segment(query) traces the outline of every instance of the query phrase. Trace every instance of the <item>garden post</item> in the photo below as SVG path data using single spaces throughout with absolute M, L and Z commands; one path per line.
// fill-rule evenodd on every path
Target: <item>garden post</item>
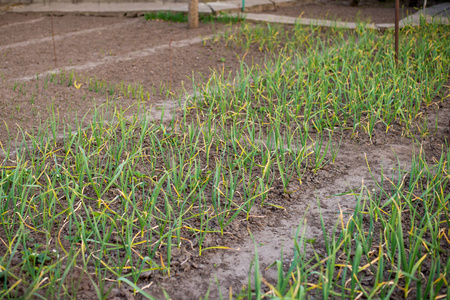
M 193 29 L 198 28 L 198 21 L 199 23 L 198 16 L 198 0 L 190 0 L 189 4 L 188 19 L 188 25 L 189 29 Z

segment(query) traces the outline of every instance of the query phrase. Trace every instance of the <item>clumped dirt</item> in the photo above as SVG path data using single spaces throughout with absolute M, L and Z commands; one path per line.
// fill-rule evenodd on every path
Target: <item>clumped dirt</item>
M 284 7 L 280 7 L 273 11 L 267 11 L 261 13 L 268 13 L 283 16 L 298 17 L 348 22 L 354 22 L 361 21 L 379 24 L 380 23 L 394 23 L 395 17 L 394 2 L 387 2 L 369 1 L 361 2 L 358 6 L 352 7 L 346 2 L 342 3 L 338 1 L 329 2 L 320 4 L 313 3 L 305 4 L 299 4 L 292 6 Z M 404 18 L 418 11 L 416 8 L 412 8 L 401 6 L 400 15 L 400 19 Z
M 202 42 L 203 38 L 212 36 L 215 31 L 225 29 L 223 25 L 201 25 L 198 30 L 187 30 L 186 25 L 136 19 L 65 16 L 53 18 L 57 60 L 55 65 L 51 35 L 51 18 L 47 16 L 4 14 L 0 20 L 0 75 L 1 111 L 0 139 L 3 145 L 8 142 L 8 130 L 13 134 L 20 128 L 26 131 L 36 129 L 40 122 L 51 116 L 53 107 L 65 121 L 85 114 L 96 105 L 110 101 L 110 94 L 89 89 L 89 77 L 110 84 L 126 85 L 140 83 L 147 92 L 156 90 L 146 102 L 148 106 L 167 105 L 172 108 L 178 105 L 158 92 L 160 87 L 171 85 L 173 90 L 190 89 L 190 77 L 208 76 L 213 69 L 234 72 L 239 66 L 238 58 L 245 54 L 222 45 Z M 353 189 L 357 189 L 363 184 L 370 187 L 374 184 L 367 167 L 368 163 L 376 179 L 381 177 L 381 169 L 388 176 L 396 172 L 397 168 L 408 169 L 416 146 L 412 140 L 403 138 L 398 134 L 386 134 L 379 130 L 373 140 L 348 141 L 342 144 L 335 163 L 304 179 L 304 184 L 291 184 L 288 189 L 292 194 L 284 193 L 279 182 L 268 197 L 284 206 L 285 210 L 254 207 L 250 221 L 239 220 L 233 223 L 226 237 L 210 236 L 204 245 L 220 245 L 229 247 L 233 250 L 210 250 L 200 256 L 186 246 L 174 254 L 173 271 L 171 278 L 155 272 L 140 275 L 139 287 L 146 287 L 145 291 L 159 299 L 164 298 L 163 289 L 174 299 L 192 299 L 204 296 L 210 288 L 211 299 L 217 299 L 220 291 L 224 295 L 239 292 L 247 282 L 248 271 L 254 255 L 254 245 L 248 232 L 252 232 L 257 243 L 263 277 L 270 282 L 276 278 L 275 269 L 267 267 L 279 257 L 282 248 L 288 263 L 292 253 L 294 232 L 304 216 L 306 220 L 306 239 L 317 239 L 319 249 L 322 232 L 319 216 L 320 209 L 327 227 L 334 226 L 340 211 L 351 212 L 355 202 L 354 196 L 330 196 Z M 319 17 L 327 15 L 325 8 L 333 13 L 334 17 L 352 22 L 357 15 L 363 18 L 370 17 L 373 22 L 392 22 L 384 15 L 389 8 L 354 8 L 338 6 L 310 5 L 278 9 L 275 14 L 297 16 L 304 10 L 303 17 Z M 437 156 L 448 133 L 449 106 L 446 102 L 440 110 L 436 134 L 425 142 L 432 156 Z M 95 291 L 88 278 L 80 272 L 70 275 L 80 286 L 78 299 L 91 299 L 95 297 Z M 113 289 L 110 295 L 111 299 L 134 299 L 133 292 L 123 285 Z M 246 62 L 263 60 L 264 54 L 254 49 L 246 55 Z M 78 90 L 67 78 L 72 69 L 82 85 Z M 122 97 L 118 100 L 125 108 L 137 100 L 132 97 Z M 57 75 L 51 83 L 50 71 L 66 70 L 66 79 Z

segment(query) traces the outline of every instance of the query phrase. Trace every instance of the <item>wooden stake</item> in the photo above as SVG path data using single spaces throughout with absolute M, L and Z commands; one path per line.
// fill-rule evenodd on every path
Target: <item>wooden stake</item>
M 193 29 L 198 28 L 199 19 L 198 18 L 198 0 L 190 0 L 189 4 L 188 19 L 188 23 L 189 29 Z

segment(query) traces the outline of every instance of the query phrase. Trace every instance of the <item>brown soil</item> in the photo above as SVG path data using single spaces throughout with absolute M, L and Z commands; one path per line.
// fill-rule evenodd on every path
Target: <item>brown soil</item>
M 227 73 L 240 65 L 238 58 L 243 56 L 244 52 L 209 44 L 204 46 L 202 41 L 213 36 L 215 32 L 225 29 L 224 25 L 215 24 L 211 25 L 203 24 L 196 30 L 188 30 L 186 24 L 147 21 L 142 18 L 137 19 L 70 16 L 53 17 L 56 61 L 52 42 L 51 17 L 34 15 L 26 21 L 22 15 L 5 14 L 2 19 L 0 50 L 2 58 L 0 65 L 0 91 L 2 95 L 0 117 L 4 122 L 0 126 L 0 141 L 7 141 L 9 132 L 13 137 L 20 128 L 26 132 L 38 127 L 41 121 L 51 116 L 51 107 L 58 111 L 62 120 L 82 116 L 95 106 L 119 97 L 123 108 L 133 105 L 136 99 L 115 95 L 109 95 L 89 89 L 87 83 L 89 79 L 105 82 L 109 85 L 142 85 L 143 90 L 150 93 L 145 104 L 151 106 L 166 100 L 166 92 L 170 86 L 172 91 L 179 91 L 183 88 L 190 90 L 193 75 L 196 79 L 208 76 L 213 69 L 221 69 Z M 75 73 L 74 79 L 83 84 L 79 90 L 67 83 L 71 72 Z M 262 60 L 263 54 L 255 51 L 252 55 L 245 56 L 249 63 L 252 59 Z M 62 85 L 59 75 L 51 80 L 51 73 L 65 72 L 66 79 Z
M 7 127 L 12 134 L 19 128 L 30 131 L 51 115 L 51 105 L 64 120 L 85 114 L 96 105 L 108 101 L 108 95 L 89 90 L 86 78 L 95 78 L 109 83 L 142 84 L 146 90 L 158 89 L 162 85 L 172 85 L 173 90 L 180 90 L 183 84 L 189 90 L 189 78 L 192 74 L 208 76 L 212 69 L 222 69 L 226 72 L 235 70 L 240 66 L 237 57 L 244 55 L 236 50 L 209 43 L 203 44 L 201 37 L 206 37 L 225 27 L 202 24 L 198 30 L 186 30 L 186 24 L 175 24 L 135 19 L 68 16 L 54 17 L 55 41 L 58 70 L 74 70 L 82 86 L 78 89 L 71 85 L 57 83 L 59 75 L 44 88 L 44 80 L 50 76 L 49 70 L 55 70 L 51 32 L 51 17 L 4 14 L 0 20 L 0 54 L 2 58 L 0 68 L 1 81 L 0 140 L 4 143 L 8 140 Z M 282 247 L 286 258 L 291 257 L 295 229 L 306 212 L 306 238 L 316 238 L 319 242 L 322 234 L 317 199 L 321 200 L 321 207 L 326 226 L 331 226 L 335 224 L 339 210 L 352 211 L 355 202 L 353 196 L 328 197 L 338 193 L 359 188 L 362 182 L 367 186 L 372 186 L 373 182 L 367 168 L 368 162 L 376 178 L 380 177 L 382 168 L 386 175 L 395 172 L 398 167 L 408 169 L 413 153 L 415 143 L 396 134 L 384 134 L 380 131 L 371 142 L 347 142 L 342 145 L 335 163 L 306 178 L 302 186 L 293 184 L 288 188 L 294 193 L 286 195 L 278 184 L 269 196 L 283 204 L 286 209 L 282 210 L 253 208 L 251 222 L 235 222 L 230 233 L 225 237 L 211 236 L 204 244 L 227 246 L 234 250 L 210 250 L 201 256 L 187 247 L 176 253 L 172 277 L 165 277 L 158 273 L 142 274 L 138 286 L 146 287 L 145 291 L 159 299 L 164 298 L 161 287 L 174 299 L 197 299 L 211 290 L 210 299 L 218 299 L 219 290 L 214 278 L 220 283 L 221 290 L 226 298 L 229 291 L 236 293 L 246 284 L 249 268 L 254 255 L 254 246 L 247 229 L 251 230 L 257 243 L 263 277 L 269 281 L 277 277 L 274 268 L 264 269 L 279 258 Z M 449 115 L 450 108 L 447 102 L 439 112 L 438 132 L 429 143 L 430 152 L 437 155 L 447 133 L 448 121 L 444 117 Z M 78 299 L 95 299 L 95 292 L 88 278 L 83 278 Z M 155 91 L 146 104 L 155 106 L 167 104 L 172 110 L 177 106 Z M 110 297 L 117 299 L 133 299 L 131 292 L 123 285 L 112 290 Z M 310 6 L 303 6 L 305 17 L 319 16 L 319 12 Z M 263 54 L 252 50 L 246 57 L 247 61 L 263 59 Z M 134 103 L 136 99 L 124 97 L 117 100 L 125 107 Z M 334 13 L 354 11 L 362 8 L 341 7 L 335 10 L 328 6 Z M 380 12 L 380 18 L 372 16 L 376 22 L 391 22 L 382 18 Z M 77 278 L 83 274 L 73 273 L 72 278 Z M 324 6 L 317 6 L 322 13 Z M 282 14 L 281 7 L 276 13 Z M 293 12 L 293 7 L 285 10 Z
M 394 23 L 395 14 L 393 2 L 378 2 L 374 1 L 368 2 L 361 2 L 358 6 L 354 7 L 349 6 L 348 2 L 339 3 L 339 2 L 335 1 L 321 4 L 299 4 L 292 6 L 284 7 L 280 7 L 273 11 L 267 11 L 261 13 L 268 13 L 283 16 L 298 17 L 348 22 L 355 22 L 359 21 L 370 22 L 377 24 L 382 23 Z M 418 11 L 417 9 L 402 6 L 400 12 L 400 20 Z

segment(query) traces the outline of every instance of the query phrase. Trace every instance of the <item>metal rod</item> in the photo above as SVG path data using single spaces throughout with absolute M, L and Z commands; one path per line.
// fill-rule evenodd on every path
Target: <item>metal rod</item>
M 450 119 L 449 121 L 448 134 L 447 145 L 450 146 Z
M 399 50 L 399 0 L 395 0 L 395 59 L 396 67 L 398 64 L 398 60 L 399 54 L 398 56 Z
M 54 35 L 53 17 L 53 12 L 51 15 L 51 24 L 52 36 L 52 40 L 54 56 L 55 70 L 57 67 L 57 60 L 55 44 Z
M 172 85 L 172 48 L 171 50 L 172 39 L 170 39 L 169 48 L 169 67 L 170 77 L 169 90 L 171 89 Z

